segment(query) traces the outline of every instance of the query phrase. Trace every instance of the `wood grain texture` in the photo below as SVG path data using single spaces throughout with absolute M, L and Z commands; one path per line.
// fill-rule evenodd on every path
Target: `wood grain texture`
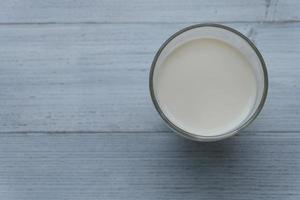
M 17 0 L 1 1 L 0 14 L 0 23 L 76 23 L 80 22 L 89 23 L 133 23 L 145 22 L 172 23 L 176 22 L 195 23 L 213 21 L 225 22 L 238 21 L 299 21 L 300 17 L 300 2 L 297 0 L 229 0 L 222 1 L 216 0 L 187 0 L 183 1 L 179 0 L 130 0 L 130 2 L 121 0 L 48 0 L 39 1 L 27 0 L 21 1 Z
M 164 199 L 251 200 L 255 199 L 276 200 L 295 200 L 300 198 L 300 89 L 300 42 L 300 0 L 227 0 L 223 1 L 213 0 L 165 0 L 132 0 L 128 1 L 118 0 L 11 0 L 1 2 L 0 11 L 0 193 L 0 199 L 11 200 L 42 200 L 62 199 L 66 200 L 121 199 Z M 148 91 L 148 72 L 155 52 L 166 38 L 179 29 L 191 24 L 201 22 L 222 22 L 239 30 L 253 40 L 261 51 L 268 66 L 270 86 L 266 105 L 258 119 L 241 134 L 227 140 L 208 144 L 192 142 L 175 135 L 165 126 L 152 105 Z
M 73 132 L 87 131 L 98 132 L 140 132 L 170 131 L 165 126 L 152 105 L 148 90 L 148 72 L 155 52 L 165 39 L 174 32 L 187 24 L 99 24 L 80 24 L 58 25 L 15 25 L 3 26 L 0 30 L 0 59 L 1 63 L 0 84 L 0 131 L 5 132 L 35 132 L 39 131 L 62 132 L 68 131 Z M 268 99 L 263 111 L 254 124 L 246 130 L 250 131 L 300 131 L 300 89 L 300 70 L 299 66 L 300 60 L 300 23 L 279 24 L 239 23 L 229 24 L 249 36 L 258 46 L 265 58 L 269 70 L 270 86 Z
M 286 199 L 295 200 L 300 198 L 300 158 L 300 138 L 299 134 L 289 133 L 281 134 L 275 133 L 271 135 L 262 133 L 249 133 L 220 142 L 207 144 L 192 142 L 170 133 L 142 133 L 87 134 L 0 134 L 0 199 L 14 199 L 31 200 L 42 199 L 46 200 L 55 199 L 73 200 L 86 199 L 131 199 L 135 200 L 146 199 L 175 199 L 240 200 L 266 199 L 279 200 Z

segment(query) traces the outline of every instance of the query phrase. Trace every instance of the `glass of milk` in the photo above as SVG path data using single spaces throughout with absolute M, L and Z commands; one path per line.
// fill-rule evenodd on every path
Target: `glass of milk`
M 226 138 L 235 134 L 247 126 L 254 120 L 261 110 L 263 106 L 267 95 L 268 85 L 268 81 L 267 70 L 263 58 L 253 43 L 245 36 L 239 32 L 229 27 L 217 24 L 200 24 L 185 28 L 171 36 L 161 47 L 158 51 L 154 59 L 151 67 L 149 84 L 151 97 L 156 109 L 162 118 L 173 130 L 181 135 L 193 140 L 202 141 L 216 141 Z

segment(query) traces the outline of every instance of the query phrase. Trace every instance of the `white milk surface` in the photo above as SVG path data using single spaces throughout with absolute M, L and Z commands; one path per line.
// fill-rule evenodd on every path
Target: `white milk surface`
M 233 47 L 226 43 L 216 39 L 197 39 L 186 43 L 178 47 L 168 55 L 161 65 L 155 68 L 157 71 L 154 86 L 155 95 L 161 109 L 170 121 L 180 128 L 194 134 L 204 136 L 214 136 L 223 134 L 234 129 L 247 118 L 254 105 L 257 89 L 255 76 L 251 66 L 246 57 Z

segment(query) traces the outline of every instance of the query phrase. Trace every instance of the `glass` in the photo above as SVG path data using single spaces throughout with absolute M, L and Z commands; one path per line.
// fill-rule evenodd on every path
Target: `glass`
M 236 30 L 226 26 L 217 24 L 198 24 L 183 29 L 177 32 L 168 39 L 159 49 L 155 56 L 151 67 L 150 74 L 149 84 L 151 97 L 156 109 L 167 125 L 181 135 L 190 139 L 198 141 L 215 141 L 227 138 L 228 137 L 234 135 L 247 126 L 255 119 L 260 112 L 266 99 L 268 87 L 268 78 L 266 66 L 262 56 L 253 43 L 245 36 Z M 254 105 L 251 111 L 243 121 L 230 131 L 219 135 L 211 136 L 203 136 L 190 133 L 180 128 L 170 121 L 168 118 L 163 112 L 155 96 L 155 88 L 154 86 L 156 82 L 158 70 L 155 70 L 156 66 L 159 66 L 170 53 L 179 46 L 192 40 L 193 40 L 203 38 L 209 38 L 221 40 L 231 45 L 240 51 L 248 60 L 253 68 L 257 84 L 257 93 Z

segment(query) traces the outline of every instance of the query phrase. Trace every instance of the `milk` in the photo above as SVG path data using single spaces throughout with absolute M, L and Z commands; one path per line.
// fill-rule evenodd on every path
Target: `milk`
M 182 129 L 193 134 L 204 136 L 216 136 L 233 130 L 246 120 L 253 108 L 256 99 L 257 89 L 255 75 L 249 62 L 245 56 L 238 50 L 230 45 L 220 40 L 216 39 L 203 38 L 190 41 L 174 49 L 155 70 L 157 70 L 154 86 L 154 92 L 161 110 L 164 114 L 173 124 Z

